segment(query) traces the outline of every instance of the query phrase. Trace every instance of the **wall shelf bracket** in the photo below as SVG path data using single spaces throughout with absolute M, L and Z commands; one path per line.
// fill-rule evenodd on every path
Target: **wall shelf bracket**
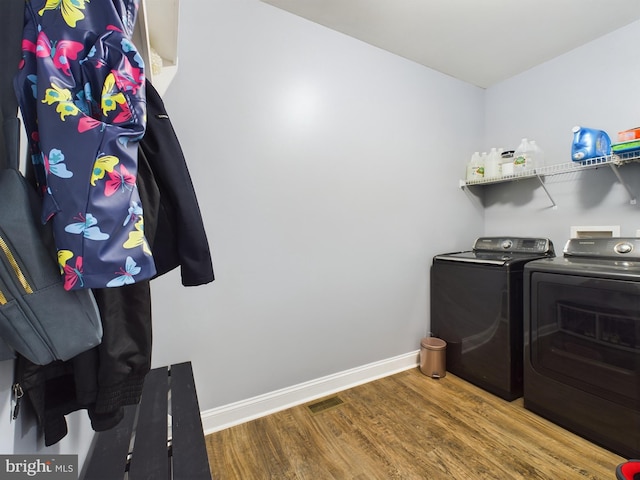
M 631 205 L 636 205 L 636 198 L 634 194 L 628 185 L 624 180 L 621 175 L 619 171 L 619 167 L 616 163 L 611 163 L 610 165 L 613 172 L 616 176 L 621 185 L 625 188 L 629 196 Z
M 544 190 L 548 198 L 552 204 L 552 209 L 556 209 L 558 208 L 549 191 L 545 185 L 541 176 L 538 172 L 535 173 L 536 177 L 540 183 L 540 184 Z

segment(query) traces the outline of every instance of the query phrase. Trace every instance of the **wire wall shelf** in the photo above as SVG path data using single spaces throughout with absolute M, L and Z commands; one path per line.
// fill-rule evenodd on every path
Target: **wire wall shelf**
M 543 177 L 570 173 L 609 166 L 616 176 L 618 180 L 625 188 L 629 195 L 631 204 L 636 205 L 636 200 L 635 195 L 624 181 L 617 167 L 630 163 L 640 162 L 640 151 L 636 150 L 629 152 L 621 152 L 580 162 L 571 162 L 545 166 L 531 170 L 527 170 L 513 174 L 496 177 L 485 178 L 476 180 L 460 180 L 460 188 L 477 185 L 485 185 L 516 181 L 526 179 L 537 178 L 545 191 L 554 208 L 558 208 L 543 182 Z

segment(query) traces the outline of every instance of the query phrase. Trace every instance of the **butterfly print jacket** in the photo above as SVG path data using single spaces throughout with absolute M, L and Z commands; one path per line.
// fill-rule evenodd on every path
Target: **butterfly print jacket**
M 23 54 L 14 83 L 26 129 L 37 183 L 43 198 L 42 222 L 52 222 L 58 258 L 66 289 L 116 287 L 152 278 L 156 271 L 150 248 L 144 233 L 144 216 L 136 181 L 138 165 L 138 142 L 145 132 L 146 118 L 144 64 L 131 39 L 138 9 L 138 0 L 27 0 L 22 47 Z

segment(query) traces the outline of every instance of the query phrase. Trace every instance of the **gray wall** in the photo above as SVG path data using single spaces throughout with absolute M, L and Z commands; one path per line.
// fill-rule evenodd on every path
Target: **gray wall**
M 534 138 L 544 150 L 546 165 L 571 162 L 572 126 L 579 125 L 605 130 L 615 142 L 619 131 L 640 126 L 640 63 L 628 50 L 640 41 L 640 23 L 636 22 L 615 32 L 486 90 L 486 146 L 499 145 L 516 148 L 521 137 Z M 621 236 L 635 236 L 640 226 L 639 205 L 631 205 L 628 194 L 609 166 L 599 169 L 548 177 L 544 183 L 558 206 L 554 210 L 537 179 L 486 187 L 477 195 L 485 197 L 485 234 L 515 234 L 550 237 L 560 251 L 569 238 L 571 225 L 620 225 Z M 620 168 L 619 172 L 634 193 L 640 195 L 640 164 L 631 164 Z
M 482 214 L 457 186 L 468 153 L 482 138 L 484 91 L 255 0 L 181 2 L 179 73 L 166 95 L 166 104 L 184 148 L 208 229 L 217 279 L 212 285 L 184 290 L 174 274 L 153 282 L 155 331 L 154 362 L 159 364 L 190 359 L 194 362 L 201 408 L 205 410 L 416 350 L 428 327 L 428 273 L 431 256 L 446 249 L 467 247 L 482 230 Z

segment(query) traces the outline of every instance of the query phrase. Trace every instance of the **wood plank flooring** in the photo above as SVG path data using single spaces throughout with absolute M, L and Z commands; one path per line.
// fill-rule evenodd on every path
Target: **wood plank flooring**
M 574 479 L 615 480 L 615 467 L 625 459 L 593 444 L 524 409 L 522 399 L 507 402 L 449 373 L 444 379 L 436 380 L 425 376 L 415 368 L 341 392 L 336 395 L 343 402 L 314 414 L 309 407 L 320 400 L 295 407 L 209 435 L 206 439 L 212 475 L 215 480 L 260 480 L 264 479 L 335 480 L 518 479 L 570 480 Z M 328 404 L 336 403 L 331 395 Z

